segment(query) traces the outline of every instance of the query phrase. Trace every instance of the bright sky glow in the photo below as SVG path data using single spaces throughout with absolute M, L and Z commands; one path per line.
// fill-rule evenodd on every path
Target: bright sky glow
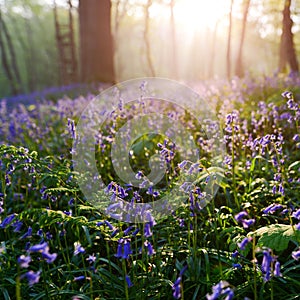
M 213 29 L 216 23 L 223 18 L 228 15 L 229 5 L 230 1 L 226 0 L 182 0 L 177 2 L 174 8 L 174 15 L 177 21 L 180 25 L 184 26 L 187 31 L 191 30 L 206 28 Z

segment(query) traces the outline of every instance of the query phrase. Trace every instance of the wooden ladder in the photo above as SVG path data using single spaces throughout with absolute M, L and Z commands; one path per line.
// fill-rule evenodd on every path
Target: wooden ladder
M 76 9 L 72 4 L 72 0 L 66 0 L 68 7 L 68 15 L 66 24 L 62 24 L 59 19 L 58 8 L 55 0 L 54 1 L 54 15 L 55 21 L 56 39 L 59 55 L 60 73 L 61 83 L 65 85 L 67 84 L 74 83 L 78 81 L 78 66 L 76 54 L 76 48 L 74 36 L 74 25 L 73 14 Z

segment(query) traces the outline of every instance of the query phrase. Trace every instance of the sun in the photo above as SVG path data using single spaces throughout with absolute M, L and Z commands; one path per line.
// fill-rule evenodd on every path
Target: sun
M 201 30 L 207 28 L 213 29 L 218 21 L 222 20 L 227 14 L 228 16 L 229 2 L 231 0 L 179 0 L 176 4 L 174 8 L 174 15 L 177 23 L 184 27 L 185 31 L 190 31 Z

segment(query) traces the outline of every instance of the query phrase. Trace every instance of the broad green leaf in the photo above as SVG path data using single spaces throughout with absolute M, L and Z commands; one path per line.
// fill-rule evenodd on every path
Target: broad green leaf
M 271 224 L 273 225 L 266 226 L 259 229 L 255 231 L 256 236 L 260 236 L 258 240 L 258 245 L 270 248 L 276 251 L 281 251 L 285 250 L 288 246 L 288 243 L 291 241 L 297 243 L 300 239 L 300 231 L 299 231 L 295 229 L 290 225 L 280 224 Z

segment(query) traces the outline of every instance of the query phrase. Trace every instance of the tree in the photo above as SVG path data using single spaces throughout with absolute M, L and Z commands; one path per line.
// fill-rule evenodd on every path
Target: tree
M 244 8 L 242 24 L 242 30 L 241 34 L 240 41 L 237 58 L 236 63 L 235 71 L 235 75 L 239 77 L 243 77 L 244 75 L 243 56 L 242 57 L 244 44 L 246 30 L 247 20 L 248 13 L 250 4 L 250 0 L 245 0 L 244 4 Z
M 81 73 L 82 81 L 89 82 L 95 81 L 110 82 L 115 82 L 115 77 L 113 59 L 114 52 L 113 49 L 113 40 L 111 32 L 111 0 L 80 0 L 79 5 L 80 40 L 80 51 Z
M 20 93 L 22 84 L 18 66 L 15 52 L 11 37 L 9 33 L 6 25 L 4 19 L 3 20 L 1 9 L 0 12 L 0 44 L 1 60 L 7 77 L 10 83 L 11 89 L 13 94 L 15 95 L 19 93 Z M 6 39 L 8 51 L 7 50 L 4 42 Z M 10 54 L 10 57 L 11 65 L 8 58 L 8 53 Z
M 291 0 L 285 0 L 284 7 L 282 14 L 283 14 L 282 29 L 281 39 L 280 43 L 279 70 L 281 72 L 285 71 L 287 63 L 289 65 L 292 72 L 299 72 L 299 67 L 295 50 L 292 30 L 293 22 L 291 18 L 290 8 L 291 6 Z

